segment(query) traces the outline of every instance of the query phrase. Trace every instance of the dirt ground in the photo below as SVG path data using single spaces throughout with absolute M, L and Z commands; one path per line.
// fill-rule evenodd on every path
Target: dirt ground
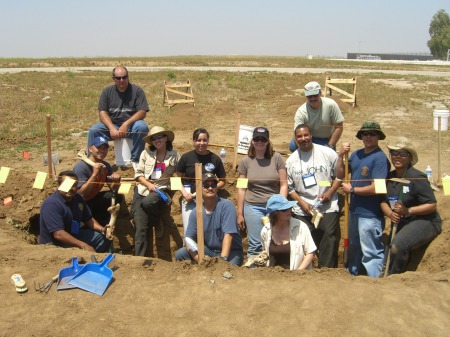
M 50 336 L 61 335 L 84 336 L 88 335 L 131 336 L 239 336 L 247 334 L 267 335 L 364 336 L 449 336 L 450 294 L 450 230 L 448 225 L 450 198 L 436 191 L 439 212 L 444 220 L 442 233 L 429 246 L 414 254 L 409 272 L 380 279 L 350 276 L 343 268 L 315 270 L 308 272 L 291 272 L 277 268 L 272 269 L 260 268 L 252 270 L 234 267 L 216 259 L 207 259 L 200 265 L 133 256 L 133 228 L 128 216 L 131 193 L 126 197 L 128 205 L 123 205 L 114 243 L 117 253 L 110 266 L 114 271 L 114 280 L 102 297 L 78 289 L 57 291 L 54 285 L 47 294 L 35 292 L 33 282 L 47 282 L 76 256 L 85 261 L 90 259 L 89 253 L 79 250 L 36 245 L 40 204 L 54 191 L 55 183 L 48 179 L 43 190 L 31 189 L 36 175 L 23 167 L 46 171 L 40 155 L 34 155 L 27 161 L 20 152 L 15 161 L 1 164 L 12 168 L 7 182 L 0 185 L 0 197 L 13 196 L 12 206 L 0 205 L 0 297 L 4 303 L 0 323 L 0 336 Z M 199 114 L 197 108 L 187 105 L 177 105 L 167 113 L 166 121 L 176 129 L 175 147 L 182 152 L 190 151 L 190 140 L 193 129 L 203 126 L 210 130 L 213 144 L 233 145 L 234 117 L 237 111 L 247 112 L 241 124 L 268 126 L 276 150 L 287 152 L 294 112 L 305 101 L 295 89 L 286 95 L 286 88 L 266 94 L 264 102 L 273 102 L 267 107 L 260 98 L 243 102 L 237 98 L 234 105 L 219 101 L 205 113 Z M 385 149 L 385 145 L 401 134 L 413 140 L 419 153 L 418 169 L 431 164 L 437 174 L 437 135 L 432 130 L 430 113 L 424 114 L 423 106 L 414 111 L 405 111 L 400 107 L 392 107 L 391 111 L 377 111 L 376 107 L 354 109 L 337 99 L 346 118 L 342 141 L 351 141 L 354 150 L 362 145 L 354 136 L 364 120 L 371 119 L 380 122 L 388 138 L 379 144 Z M 224 196 L 236 201 L 235 175 L 231 162 L 233 153 L 229 149 L 227 167 L 229 181 Z M 61 150 L 58 171 L 72 167 L 77 160 L 74 151 Z M 13 273 L 21 273 L 30 290 L 23 294 L 17 294 L 9 278 Z M 422 78 L 416 82 L 387 80 L 383 84 L 398 88 L 407 85 L 425 85 Z M 442 150 L 442 175 L 446 174 L 448 158 L 448 138 L 444 136 Z M 180 211 L 175 201 L 172 211 L 178 230 L 182 231 Z M 83 147 L 86 138 L 73 135 L 70 140 Z M 431 131 L 417 134 L 418 124 Z M 265 109 L 271 110 L 270 118 L 257 112 Z M 227 270 L 232 273 L 231 280 L 222 276 Z M 122 172 L 125 177 L 132 177 L 129 170 Z M 219 148 L 212 146 L 211 150 L 218 153 Z M 97 254 L 98 259 L 103 259 L 105 254 Z M 399 124 L 398 116 L 405 116 Z M 172 251 L 177 248 L 172 241 Z

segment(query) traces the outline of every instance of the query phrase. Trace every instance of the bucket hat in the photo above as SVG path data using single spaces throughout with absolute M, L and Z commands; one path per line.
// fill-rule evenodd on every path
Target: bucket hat
M 387 145 L 388 149 L 391 150 L 396 150 L 396 151 L 400 150 L 404 150 L 410 153 L 411 157 L 411 165 L 414 166 L 418 161 L 418 156 L 416 151 L 414 147 L 409 139 L 405 137 L 400 137 L 396 143 L 395 145 Z
M 146 136 L 142 139 L 149 144 L 151 144 L 151 138 L 158 135 L 163 134 L 167 136 L 167 140 L 172 141 L 174 140 L 174 134 L 173 132 L 169 130 L 165 130 L 163 127 L 157 126 L 153 126 L 150 131 L 149 135 Z
M 380 138 L 380 140 L 384 140 L 386 137 L 384 133 L 383 133 L 379 124 L 379 123 L 372 121 L 367 121 L 365 122 L 364 122 L 360 130 L 357 132 L 356 137 L 361 140 L 362 138 L 361 132 L 362 133 L 368 131 L 375 131 L 379 134 Z
M 268 201 L 266 207 L 267 211 L 269 214 L 275 212 L 273 211 L 285 210 L 293 207 L 298 202 L 294 201 L 288 201 L 283 195 L 279 194 L 274 194 L 276 195 L 271 196 Z

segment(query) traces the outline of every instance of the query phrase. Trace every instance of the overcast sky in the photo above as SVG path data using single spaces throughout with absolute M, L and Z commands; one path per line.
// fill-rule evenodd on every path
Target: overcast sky
M 0 0 L 1 7 L 0 34 L 0 57 L 78 57 L 123 56 L 218 55 L 223 55 L 344 56 L 349 52 L 374 53 L 378 52 L 429 53 L 427 42 L 430 38 L 428 31 L 432 17 L 441 8 L 450 14 L 450 0 L 309 0 L 222 0 L 136 0 L 121 1 L 113 0 L 27 0 Z

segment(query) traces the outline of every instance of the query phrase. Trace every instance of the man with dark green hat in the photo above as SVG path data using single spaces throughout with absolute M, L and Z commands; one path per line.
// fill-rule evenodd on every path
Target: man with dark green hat
M 384 249 L 381 239 L 382 232 L 384 227 L 384 217 L 380 205 L 383 195 L 375 193 L 374 179 L 386 179 L 391 166 L 388 159 L 378 145 L 379 140 L 384 140 L 385 136 L 378 123 L 371 121 L 365 121 L 355 136 L 362 141 L 365 147 L 352 153 L 349 159 L 349 170 L 351 174 L 351 182 L 342 184 L 344 191 L 350 194 L 350 213 L 348 229 L 348 268 L 350 273 L 354 275 L 362 274 L 365 270 L 370 277 L 379 277 L 382 271 L 384 254 Z M 344 172 L 344 165 L 343 160 L 344 154 L 350 152 L 350 143 L 343 143 L 338 158 L 337 170 L 338 176 Z

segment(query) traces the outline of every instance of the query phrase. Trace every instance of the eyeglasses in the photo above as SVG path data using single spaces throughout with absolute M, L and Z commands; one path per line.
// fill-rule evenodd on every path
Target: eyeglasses
M 409 157 L 409 152 L 405 151 L 399 151 L 391 150 L 390 153 L 391 156 L 399 156 L 405 158 Z
M 263 143 L 268 142 L 266 141 L 268 140 L 263 137 L 255 137 L 257 138 L 253 138 L 254 143 L 255 142 L 259 142 Z
M 378 132 L 374 131 L 368 131 L 366 132 L 361 132 L 362 137 L 363 136 L 367 136 L 365 137 L 369 136 L 374 137 L 378 135 Z
M 163 134 L 156 136 L 150 138 L 150 141 L 154 142 L 154 141 L 165 138 L 167 136 Z
M 114 76 L 112 77 L 116 80 L 126 80 L 128 77 L 128 75 L 123 75 L 125 76 Z
M 206 189 L 213 188 L 213 189 L 217 187 L 218 183 L 214 181 L 212 182 L 204 182 L 203 184 L 203 188 Z

